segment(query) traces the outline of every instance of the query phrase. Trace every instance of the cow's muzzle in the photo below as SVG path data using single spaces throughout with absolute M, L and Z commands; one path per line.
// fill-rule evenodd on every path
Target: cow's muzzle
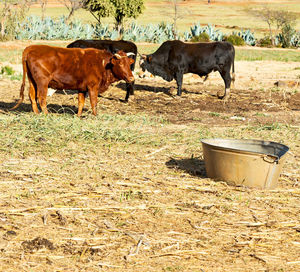
M 130 76 L 129 78 L 128 76 L 128 82 L 126 83 L 133 83 L 135 79 L 134 76 Z

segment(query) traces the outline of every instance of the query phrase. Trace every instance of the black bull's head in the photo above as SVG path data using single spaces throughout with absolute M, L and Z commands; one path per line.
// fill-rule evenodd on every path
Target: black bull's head
M 167 81 L 171 81 L 175 78 L 172 72 L 169 68 L 169 65 L 163 61 L 157 56 L 149 55 L 141 55 L 140 62 L 140 66 L 143 72 L 147 71 L 151 73 L 152 75 L 161 77 L 165 80 Z

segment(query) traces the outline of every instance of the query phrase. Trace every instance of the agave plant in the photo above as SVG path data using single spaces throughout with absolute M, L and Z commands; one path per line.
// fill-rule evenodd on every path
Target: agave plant
M 292 36 L 291 41 L 291 45 L 294 47 L 300 47 L 300 31 L 297 32 Z
M 96 24 L 94 28 L 94 34 L 97 38 L 102 39 L 107 38 L 109 31 L 108 25 L 104 25 Z
M 209 24 L 204 28 L 204 32 L 205 32 L 209 35 L 210 39 L 210 40 L 215 41 L 222 41 L 223 39 L 223 33 L 219 30 L 215 30 L 214 26 L 213 26 Z
M 139 41 L 143 41 L 145 40 L 144 33 L 145 35 L 145 30 L 143 26 L 139 26 L 134 22 L 129 26 L 128 30 L 127 28 L 123 34 L 123 39 L 128 40 L 139 42 Z
M 197 36 L 198 36 L 202 33 L 205 32 L 205 28 L 202 28 L 199 22 L 198 23 L 193 25 L 190 29 L 192 36 L 192 37 Z
M 18 24 L 16 31 L 16 39 L 33 39 L 31 40 L 40 39 L 45 39 L 49 40 L 58 39 L 71 39 L 82 38 L 89 39 L 93 37 L 95 32 L 93 26 L 87 24 L 83 24 L 78 20 L 74 21 L 69 24 L 66 23 L 66 18 L 63 16 L 56 21 L 49 17 L 47 17 L 43 20 L 37 16 L 30 16 L 25 19 L 24 22 Z
M 210 40 L 215 41 L 222 41 L 224 36 L 222 32 L 220 30 L 216 30 L 213 25 L 208 24 L 207 26 L 203 27 L 202 28 L 199 22 L 198 23 L 194 25 L 190 28 L 191 32 L 191 36 L 190 39 L 193 37 L 198 36 L 203 33 L 205 32 L 206 33 L 209 35 Z M 186 33 L 186 37 L 188 37 Z
M 186 30 L 183 34 L 183 40 L 186 41 L 190 41 L 193 36 L 192 35 L 192 34 L 187 31 Z
M 237 35 L 241 37 L 246 43 L 247 44 L 253 46 L 257 45 L 256 44 L 256 38 L 254 37 L 254 33 L 253 33 L 249 30 L 242 30 L 240 33 L 239 31 Z

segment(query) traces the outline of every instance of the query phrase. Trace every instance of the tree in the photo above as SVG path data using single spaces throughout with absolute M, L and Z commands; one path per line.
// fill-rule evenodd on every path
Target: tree
M 0 0 L 1 5 L 0 12 L 0 38 L 1 40 L 10 39 L 14 39 L 15 30 L 16 30 L 17 23 L 25 18 L 27 12 L 28 12 L 30 5 L 35 1 L 29 0 L 22 0 L 18 1 L 14 0 L 2 0 L 1 2 Z
M 66 19 L 66 21 L 70 21 L 69 20 L 76 10 L 77 10 L 83 7 L 85 1 L 83 0 L 57 0 L 60 2 L 66 7 L 69 12 L 69 14 Z
M 276 25 L 277 29 L 277 31 L 280 31 L 280 42 L 282 43 L 282 47 L 289 47 L 292 36 L 294 35 L 296 31 L 294 28 L 296 24 L 297 16 L 297 15 L 291 12 L 280 10 L 282 11 L 275 11 L 274 14 L 274 18 L 273 20 Z
M 137 18 L 139 14 L 143 13 L 144 7 L 144 0 L 86 0 L 83 7 L 91 12 L 99 23 L 103 17 L 113 16 L 115 20 L 115 26 L 119 33 L 123 32 L 122 31 L 124 26 L 124 22 L 125 18 Z
M 290 39 L 294 32 L 293 28 L 296 22 L 297 17 L 294 13 L 282 10 L 279 11 L 270 9 L 268 6 L 264 6 L 262 9 L 250 10 L 248 10 L 249 13 L 258 18 L 259 18 L 268 24 L 269 30 L 269 35 L 272 42 L 272 45 L 275 45 L 275 40 L 273 35 L 272 26 L 276 27 L 277 33 L 280 32 L 282 36 L 282 42 L 284 47 L 288 47 L 290 42 Z
M 42 14 L 42 20 L 44 20 L 45 16 L 46 7 L 48 2 L 48 0 L 39 0 L 40 6 L 41 4 Z
M 181 4 L 182 0 L 170 0 L 168 1 L 172 8 L 170 9 L 168 8 L 167 16 L 172 17 L 173 25 L 173 33 L 176 40 L 178 38 L 177 32 L 178 34 L 177 24 L 178 20 L 182 18 L 190 12 L 188 10 L 185 6 L 185 10 L 180 7 L 180 2 Z
M 143 13 L 144 7 L 144 0 L 110 0 L 114 7 L 115 8 L 114 13 L 116 28 L 120 34 L 122 32 L 124 25 L 124 19 L 127 18 L 137 18 L 139 14 Z
M 114 10 L 114 7 L 110 0 L 85 0 L 84 3 L 83 8 L 89 11 L 97 21 L 100 25 L 101 23 L 101 19 L 107 17 L 108 17 L 113 14 Z
M 253 9 L 249 10 L 248 12 L 254 16 L 260 19 L 268 24 L 269 31 L 269 35 L 273 45 L 274 45 L 274 41 L 272 29 L 272 25 L 274 21 L 274 11 L 269 8 L 268 6 L 264 6 L 263 8 L 258 10 L 256 8 L 255 10 Z

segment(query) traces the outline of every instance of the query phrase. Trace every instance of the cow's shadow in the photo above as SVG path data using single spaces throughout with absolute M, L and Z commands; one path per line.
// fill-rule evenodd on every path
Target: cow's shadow
M 159 93 L 159 92 L 163 93 L 172 97 L 176 97 L 177 90 L 177 86 L 164 87 L 162 86 L 154 86 L 142 84 L 135 84 L 134 86 L 134 90 L 141 91 L 145 91 L 155 93 Z M 182 93 L 191 94 L 196 94 L 200 95 L 204 93 L 204 91 L 197 91 L 187 90 L 183 85 L 182 92 Z M 126 85 L 124 83 L 120 83 L 116 86 L 124 89 L 126 88 L 122 87 Z M 173 95 L 171 92 L 171 91 L 174 93 Z M 175 90 L 175 94 L 174 91 L 171 90 Z
M 191 158 L 177 159 L 171 158 L 166 162 L 166 166 L 169 168 L 174 169 L 179 169 L 184 171 L 189 174 L 193 176 L 202 177 L 200 178 L 205 178 L 207 177 L 205 167 L 204 160 L 199 158 L 195 158 L 193 157 Z
M 15 102 L 6 102 L 0 101 L 0 112 L 5 113 L 28 113 L 33 112 L 32 107 L 30 103 L 22 103 L 18 108 L 14 110 L 10 110 L 12 107 L 16 105 L 17 101 Z M 48 104 L 47 107 L 48 111 L 51 113 L 67 114 L 72 115 L 77 114 L 78 110 L 77 106 L 68 105 Z M 82 110 L 87 112 L 87 109 Z

